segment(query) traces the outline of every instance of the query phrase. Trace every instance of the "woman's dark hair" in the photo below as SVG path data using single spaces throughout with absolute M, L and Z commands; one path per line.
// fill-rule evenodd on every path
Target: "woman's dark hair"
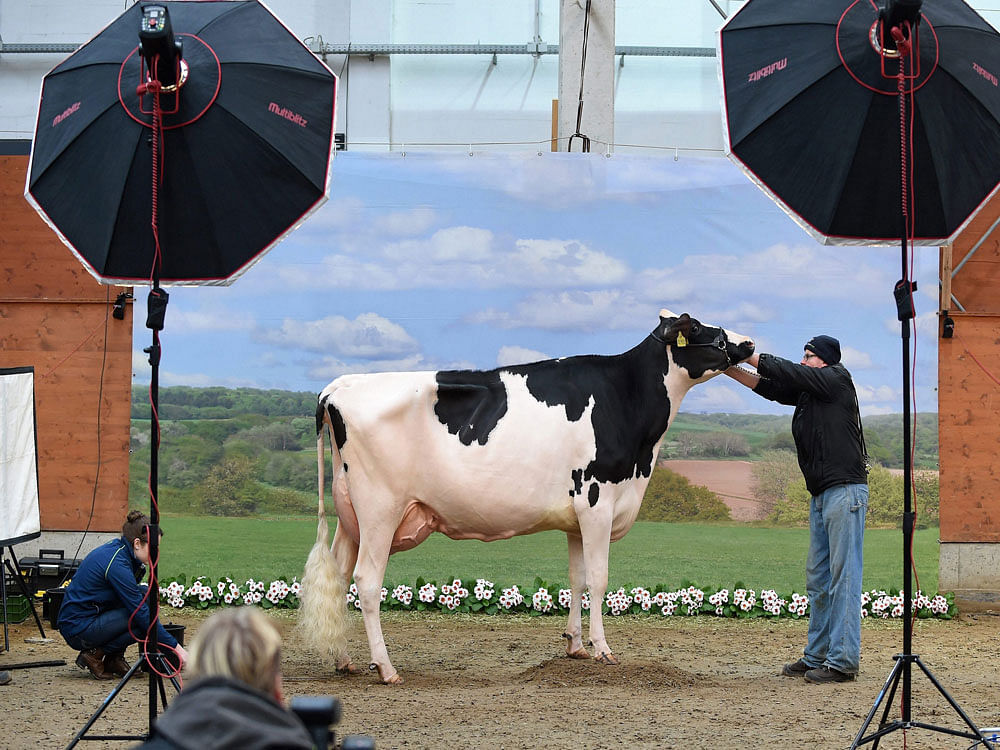
M 144 543 L 148 542 L 147 526 L 151 523 L 150 519 L 144 512 L 137 510 L 131 510 L 128 514 L 125 522 L 122 528 L 122 535 L 131 546 L 136 538 Z

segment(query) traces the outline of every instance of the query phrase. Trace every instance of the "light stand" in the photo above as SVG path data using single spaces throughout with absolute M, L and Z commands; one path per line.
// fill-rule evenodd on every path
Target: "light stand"
M 174 673 L 175 667 L 168 662 L 159 649 L 158 636 L 159 608 L 158 603 L 159 591 L 157 574 L 159 546 L 158 474 L 159 430 L 158 407 L 158 378 L 161 350 L 158 333 L 164 326 L 164 319 L 169 296 L 159 285 L 158 276 L 154 275 L 153 285 L 147 300 L 147 326 L 152 332 L 152 344 L 143 351 L 148 354 L 151 367 L 150 391 L 151 411 L 151 447 L 149 480 L 151 497 L 150 522 L 148 529 L 149 571 L 149 629 L 144 651 L 140 642 L 140 657 L 69 744 L 66 750 L 71 750 L 80 740 L 145 740 L 152 734 L 160 705 L 167 708 L 167 699 L 162 676 L 168 675 L 176 691 L 182 689 Z M 86 736 L 87 732 L 139 669 L 144 667 L 149 675 L 148 734 L 139 736 L 101 735 Z
M 143 351 L 148 354 L 151 369 L 150 390 L 151 416 L 151 447 L 149 480 L 150 498 L 150 524 L 147 529 L 149 557 L 149 626 L 146 640 L 140 643 L 140 657 L 66 748 L 71 750 L 80 740 L 145 740 L 152 735 L 160 704 L 166 709 L 167 702 L 163 676 L 167 674 L 177 692 L 181 689 L 174 666 L 169 664 L 160 650 L 158 637 L 159 609 L 158 563 L 160 535 L 158 501 L 158 459 L 160 436 L 158 409 L 158 378 L 161 353 L 159 331 L 163 330 L 169 295 L 160 287 L 158 221 L 155 201 L 152 216 L 152 228 L 157 247 L 157 255 L 152 268 L 151 289 L 148 297 L 146 327 L 152 331 L 152 344 Z M 159 91 L 169 92 L 179 97 L 178 90 L 185 80 L 186 67 L 181 60 L 181 43 L 174 39 L 166 6 L 150 5 L 144 7 L 140 32 L 140 50 L 148 72 L 144 85 L 139 88 L 138 94 L 154 93 L 153 184 L 159 181 L 158 139 L 161 134 Z M 90 728 L 139 669 L 144 667 L 149 675 L 148 734 L 140 736 L 84 736 Z
M 909 277 L 908 239 L 910 235 L 908 217 L 908 192 L 904 186 L 902 208 L 901 261 L 902 277 L 894 286 L 893 293 L 897 308 L 897 317 L 901 324 L 902 356 L 903 430 L 903 573 L 904 577 L 903 600 L 903 652 L 894 656 L 895 664 L 851 746 L 852 750 L 870 741 L 876 749 L 881 738 L 897 730 L 919 728 L 975 740 L 986 748 L 995 747 L 912 650 L 912 548 L 915 520 L 912 502 L 912 474 L 910 388 L 910 341 L 911 321 L 915 316 L 912 297 L 917 285 Z M 917 665 L 932 684 L 967 725 L 970 731 L 957 730 L 913 720 L 911 706 L 912 664 Z M 916 28 L 919 21 L 920 0 L 888 0 L 880 15 L 884 26 L 893 30 L 893 38 L 899 43 L 896 55 L 900 57 L 900 71 L 907 53 L 918 56 Z M 900 719 L 887 723 L 888 715 L 901 679 L 902 683 Z M 883 701 L 885 705 L 877 730 L 868 735 L 864 735 Z M 899 96 L 901 123 L 906 121 L 906 98 L 901 82 Z M 906 21 L 910 21 L 911 37 L 905 40 L 894 32 Z M 902 174 L 909 174 L 905 168 L 907 150 L 905 140 L 901 155 Z

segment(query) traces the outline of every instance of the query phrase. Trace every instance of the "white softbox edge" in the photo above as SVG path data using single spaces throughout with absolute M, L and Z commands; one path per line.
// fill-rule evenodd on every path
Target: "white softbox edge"
M 16 368 L 0 368 L 0 547 L 9 546 L 38 537 L 41 533 L 39 507 L 36 420 L 34 397 L 34 367 L 20 367 Z

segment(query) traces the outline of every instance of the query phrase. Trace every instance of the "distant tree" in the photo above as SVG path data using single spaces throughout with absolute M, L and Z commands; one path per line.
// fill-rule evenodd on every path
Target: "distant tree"
M 751 468 L 752 478 L 751 492 L 767 515 L 771 515 L 779 503 L 786 501 L 789 485 L 801 476 L 795 453 L 779 450 L 765 451 L 760 461 L 754 461 Z
M 794 441 L 790 431 L 776 432 L 766 443 L 765 446 L 767 450 L 795 451 Z
M 772 524 L 783 526 L 808 526 L 811 496 L 806 487 L 804 478 L 800 475 L 787 485 L 784 499 L 778 501 L 768 519 Z
M 302 447 L 299 435 L 289 422 L 280 421 L 264 425 L 255 426 L 237 433 L 233 439 L 246 441 L 258 445 L 264 450 L 279 451 L 299 451 Z
M 715 493 L 702 486 L 691 485 L 687 478 L 665 468 L 655 467 L 653 471 L 637 520 L 674 522 L 685 521 L 717 521 L 730 520 L 730 510 Z
M 903 476 L 877 464 L 872 466 L 868 478 L 869 494 L 866 526 L 870 528 L 901 528 L 903 503 Z M 916 528 L 935 527 L 939 522 L 939 480 L 936 472 L 924 471 L 916 473 L 913 484 L 913 505 L 917 510 Z M 769 520 L 778 525 L 808 525 L 811 495 L 806 489 L 804 479 L 798 477 L 787 485 L 784 499 L 776 503 Z
M 199 487 L 204 510 L 208 515 L 225 516 L 243 516 L 253 514 L 257 508 L 257 496 L 259 492 L 256 480 L 256 465 L 248 458 L 240 456 L 226 459 L 212 470 Z
M 677 451 L 680 455 L 688 457 L 700 457 L 725 458 L 746 456 L 750 455 L 750 445 L 746 438 L 738 433 L 726 431 L 708 432 L 682 432 L 677 435 L 676 441 Z

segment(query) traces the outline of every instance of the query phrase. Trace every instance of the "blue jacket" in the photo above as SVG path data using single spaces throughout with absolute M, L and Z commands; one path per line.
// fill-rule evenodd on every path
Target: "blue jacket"
M 130 612 L 136 612 L 131 625 L 132 632 L 141 639 L 149 626 L 149 604 L 142 601 L 146 591 L 138 585 L 145 567 L 136 559 L 131 545 L 122 537 L 99 546 L 86 556 L 75 573 L 66 591 L 59 611 L 58 624 L 61 635 L 74 637 L 83 631 L 98 615 L 109 610 L 125 608 Z M 158 642 L 176 648 L 177 641 L 158 623 Z M 149 596 L 155 596 L 157 592 L 151 592 Z

